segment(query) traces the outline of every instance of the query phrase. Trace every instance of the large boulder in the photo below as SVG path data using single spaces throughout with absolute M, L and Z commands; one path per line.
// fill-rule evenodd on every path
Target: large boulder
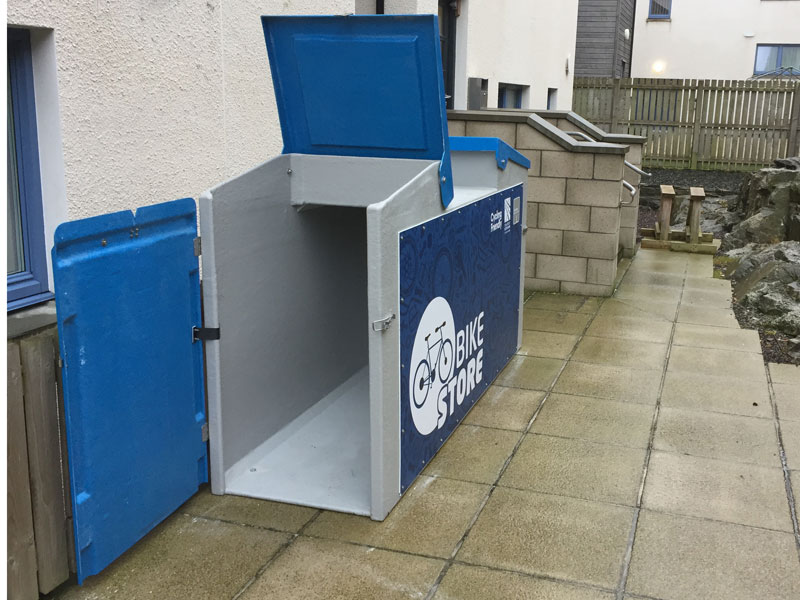
M 768 247 L 750 246 L 731 254 L 742 256 L 738 266 L 732 277 L 734 294 L 739 304 L 747 309 L 748 315 L 760 328 L 780 331 L 787 334 L 796 336 L 800 335 L 800 241 L 785 241 Z
M 773 244 L 786 240 L 800 240 L 800 170 L 785 168 L 766 168 L 751 174 L 745 178 L 739 195 L 728 202 L 728 207 L 742 219 L 723 240 L 721 250 L 725 252 L 753 243 L 760 244 Z

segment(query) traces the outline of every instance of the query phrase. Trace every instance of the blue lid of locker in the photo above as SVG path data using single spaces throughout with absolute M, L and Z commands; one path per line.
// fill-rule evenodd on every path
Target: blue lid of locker
M 358 16 L 263 16 L 262 20 L 284 143 L 284 153 L 294 153 L 441 160 L 442 200 L 446 207 L 452 197 L 452 186 L 442 65 L 437 17 L 433 15 L 392 16 L 366 15 Z

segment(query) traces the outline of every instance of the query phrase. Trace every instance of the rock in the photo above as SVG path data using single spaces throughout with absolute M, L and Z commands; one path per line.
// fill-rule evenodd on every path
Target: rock
M 739 304 L 747 308 L 748 316 L 763 329 L 773 329 L 794 336 L 800 336 L 800 241 L 784 241 L 767 247 L 752 244 L 731 254 L 740 256 L 740 262 L 732 277 L 734 296 Z
M 777 159 L 772 162 L 778 168 L 796 170 L 800 170 L 800 157 L 793 157 L 789 158 Z

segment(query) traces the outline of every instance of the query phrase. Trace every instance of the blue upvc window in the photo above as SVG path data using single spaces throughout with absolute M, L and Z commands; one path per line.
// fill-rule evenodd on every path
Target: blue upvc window
M 12 310 L 50 299 L 54 296 L 48 291 L 48 281 L 37 133 L 30 35 L 27 30 L 8 28 L 7 33 L 8 74 L 7 79 L 7 248 L 7 310 Z
M 758 75 L 775 72 L 779 70 L 785 70 L 784 74 L 800 74 L 800 44 L 758 44 L 756 51 L 756 56 L 754 70 L 754 74 Z
M 649 19 L 671 19 L 671 0 L 650 0 L 649 9 Z

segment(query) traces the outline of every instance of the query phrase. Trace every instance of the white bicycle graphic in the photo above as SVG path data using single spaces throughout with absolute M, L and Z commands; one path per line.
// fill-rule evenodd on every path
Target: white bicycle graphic
M 443 331 L 446 324 L 446 320 L 424 338 L 427 348 L 427 356 L 416 366 L 413 384 L 413 400 L 415 407 L 419 408 L 424 405 L 438 373 L 439 380 L 444 384 L 449 380 L 453 367 L 454 352 L 452 341 L 444 337 Z M 439 334 L 439 339 L 430 344 L 429 340 L 433 334 Z

